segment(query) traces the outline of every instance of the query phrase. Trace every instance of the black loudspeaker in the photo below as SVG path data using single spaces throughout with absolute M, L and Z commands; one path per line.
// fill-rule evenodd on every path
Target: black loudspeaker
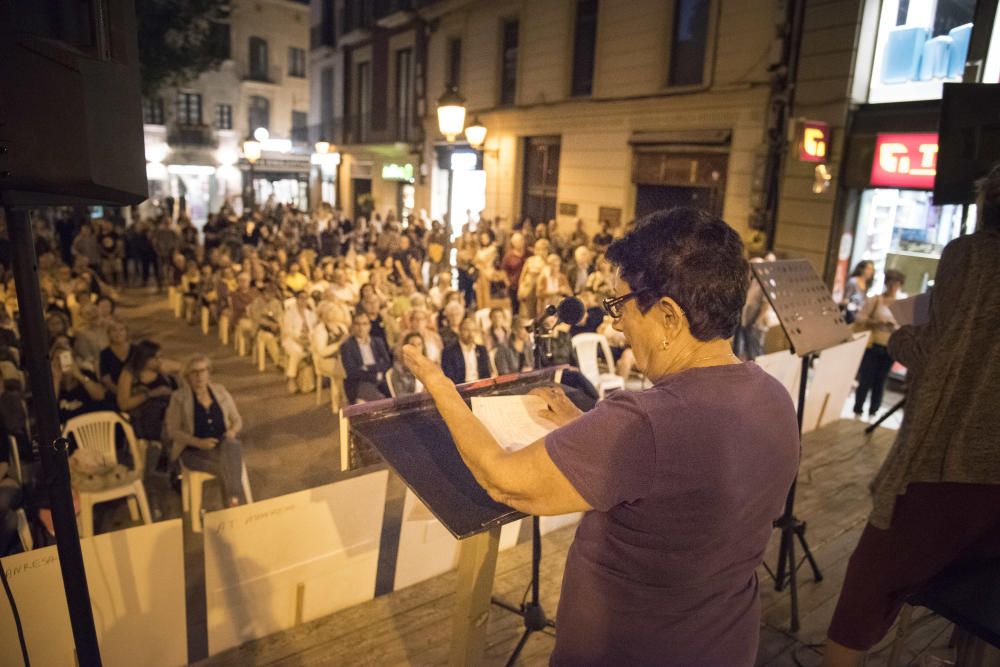
M 939 132 L 939 151 L 934 191 L 934 201 L 935 205 L 972 203 L 975 199 L 974 182 L 988 173 L 992 165 L 1000 159 L 1000 84 L 960 84 L 946 83 L 944 87 Z
M 135 204 L 147 198 L 138 53 L 134 0 L 0 0 L 0 189 L 4 204 L 23 207 L 68 204 Z

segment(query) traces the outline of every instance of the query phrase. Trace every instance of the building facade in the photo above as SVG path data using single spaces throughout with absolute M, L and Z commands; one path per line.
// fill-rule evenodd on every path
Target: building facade
M 772 91 L 770 70 L 779 56 L 782 15 L 778 2 L 752 3 L 734 0 L 636 0 L 629 2 L 586 0 L 465 0 L 356 3 L 333 0 L 313 0 L 312 127 L 331 136 L 341 160 L 337 187 L 341 208 L 352 214 L 359 200 L 377 209 L 422 208 L 438 220 L 450 215 L 454 229 L 480 213 L 513 221 L 527 216 L 540 223 L 554 218 L 568 227 L 580 219 L 591 232 L 603 221 L 615 226 L 658 208 L 686 204 L 715 210 L 749 239 L 755 235 L 750 226 L 763 191 L 760 174 L 767 151 L 768 110 Z M 450 88 L 466 99 L 467 124 L 477 119 L 487 130 L 485 144 L 476 150 L 461 139 L 449 144 L 438 130 L 435 101 Z M 413 134 L 400 101 L 412 85 Z M 412 84 L 401 66 L 413 49 Z M 360 34 L 356 28 L 358 15 L 368 27 Z M 407 206 L 408 185 L 412 185 L 413 206 Z
M 309 84 L 308 77 L 309 4 L 294 0 L 234 0 L 230 5 L 228 19 L 215 26 L 224 34 L 224 62 L 218 67 L 181 86 L 162 89 L 155 98 L 144 100 L 144 126 L 150 201 L 161 202 L 170 198 L 180 204 L 198 226 L 227 200 L 239 209 L 253 195 L 258 203 L 273 199 L 307 208 L 311 147 L 308 138 Z M 260 159 L 254 164 L 252 183 L 250 165 L 242 156 L 242 142 L 260 127 L 268 132 Z
M 996 0 L 830 0 L 807 3 L 793 112 L 800 118 L 826 123 L 829 129 L 828 172 L 831 178 L 829 187 L 813 189 L 817 182 L 816 164 L 798 159 L 801 141 L 793 142 L 785 163 L 774 246 L 784 255 L 808 257 L 839 295 L 851 267 L 861 260 L 872 260 L 877 268 L 875 289 L 880 289 L 884 269 L 900 269 L 906 276 L 905 292 L 922 293 L 933 280 L 941 250 L 952 239 L 970 229 L 976 214 L 971 202 L 939 204 L 933 198 L 943 84 L 953 82 L 997 84 L 1000 80 L 1000 28 Z

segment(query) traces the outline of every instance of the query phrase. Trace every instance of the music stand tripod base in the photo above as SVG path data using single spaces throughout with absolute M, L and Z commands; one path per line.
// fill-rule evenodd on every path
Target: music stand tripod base
M 774 310 L 794 352 L 801 357 L 801 370 L 797 407 L 800 447 L 804 422 L 807 382 L 812 359 L 816 353 L 850 340 L 851 332 L 838 307 L 833 301 L 827 288 L 806 260 L 785 260 L 752 264 L 751 268 L 769 303 Z M 765 567 L 774 580 L 776 591 L 782 591 L 787 583 L 790 590 L 790 632 L 799 631 L 798 585 L 797 572 L 802 563 L 796 559 L 795 544 L 797 540 L 811 569 L 816 582 L 822 581 L 822 575 L 808 545 L 805 535 L 806 524 L 794 515 L 794 505 L 797 483 L 797 478 L 788 493 L 783 514 L 773 525 L 781 532 L 777 569 L 772 572 L 765 562 Z
M 539 568 L 541 557 L 541 546 L 540 519 L 536 516 L 532 516 L 532 563 L 531 596 L 530 600 L 517 607 L 494 597 L 491 602 L 500 608 L 523 617 L 524 623 L 524 631 L 518 643 L 505 664 L 509 667 L 515 664 L 528 639 L 533 633 L 543 631 L 546 627 L 556 628 L 555 622 L 547 618 L 545 611 L 540 602 L 540 590 Z

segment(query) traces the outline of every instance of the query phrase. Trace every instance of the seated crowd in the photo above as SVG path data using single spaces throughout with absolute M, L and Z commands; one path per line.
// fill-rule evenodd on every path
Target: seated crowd
M 151 219 L 92 218 L 54 209 L 33 222 L 61 423 L 90 412 L 113 411 L 125 416 L 145 449 L 143 470 L 176 476 L 178 463 L 219 476 L 228 504 L 242 502 L 239 412 L 228 391 L 208 379 L 210 360 L 197 356 L 185 365 L 160 356 L 160 346 L 152 340 L 132 341 L 127 324 L 116 316 L 117 289 L 154 284 L 172 294 L 176 313 L 192 325 L 217 326 L 222 337 L 282 369 L 290 393 L 313 391 L 317 383 L 330 383 L 333 406 L 421 392 L 422 386 L 402 362 L 403 345 L 417 344 L 456 384 L 540 367 L 531 326 L 547 307 L 575 294 L 585 304 L 585 317 L 571 326 L 547 317 L 546 363 L 577 363 L 572 338 L 580 333 L 599 333 L 608 341 L 615 372 L 625 384 L 632 374 L 634 359 L 622 333 L 615 329 L 599 304 L 613 293 L 613 277 L 604 253 L 615 237 L 606 223 L 591 237 L 580 220 L 568 237 L 553 222 L 535 224 L 529 217 L 511 226 L 485 217 L 469 218 L 455 235 L 448 225 L 419 214 L 399 221 L 392 211 L 352 220 L 325 203 L 311 214 L 271 203 L 239 216 L 227 205 L 198 230 L 182 212 L 176 221 L 163 211 Z M 865 299 L 872 272 L 863 262 L 849 282 L 844 308 L 857 327 L 874 330 L 876 338 L 863 363 L 855 411 L 860 414 L 870 392 L 870 413 L 877 413 L 890 364 L 883 341 L 895 327 L 886 307 L 903 278 L 888 271 L 885 294 Z M 0 371 L 5 379 L 0 412 L 6 435 L 0 444 L 7 451 L 16 442 L 24 463 L 33 460 L 20 355 L 13 282 L 5 268 L 0 316 Z M 781 330 L 760 290 L 753 281 L 734 346 L 738 355 L 749 360 L 765 351 L 768 330 Z M 24 499 L 20 488 L 0 494 L 0 528 L 12 525 L 11 511 L 24 504 L 40 525 L 50 525 L 43 492 Z M 35 530 L 42 543 L 51 538 L 51 531 Z M 0 450 L 0 461 L 9 462 L 11 452 Z
M 573 363 L 572 335 L 587 332 L 607 335 L 620 374 L 627 378 L 633 364 L 623 338 L 601 311 L 600 300 L 612 294 L 611 271 L 602 254 L 613 238 L 606 225 L 591 239 L 580 222 L 567 238 L 554 225 L 524 220 L 512 227 L 487 219 L 469 220 L 455 237 L 447 225 L 418 216 L 399 221 L 392 212 L 351 220 L 326 204 L 312 214 L 273 204 L 239 215 L 226 206 L 198 230 L 183 213 L 175 221 L 166 212 L 142 220 L 134 209 L 130 225 L 121 216 L 93 219 L 83 210 L 49 209 L 32 221 L 61 427 L 86 414 L 109 413 L 124 417 L 141 448 L 136 462 L 121 431 L 116 435 L 117 460 L 143 476 L 164 475 L 175 482 L 181 465 L 218 476 L 226 504 L 244 503 L 239 411 L 226 388 L 210 380 L 211 362 L 201 354 L 183 363 L 163 355 L 156 340 L 132 340 L 128 324 L 115 314 L 121 288 L 155 286 L 168 289 L 176 302 L 175 312 L 192 325 L 216 326 L 243 351 L 255 350 L 281 368 L 291 393 L 312 391 L 317 382 L 329 382 L 336 405 L 420 392 L 423 388 L 402 362 L 402 346 L 415 343 L 457 383 L 536 368 L 531 324 L 546 308 L 573 294 L 587 304 L 587 316 L 573 327 L 546 319 L 553 332 L 550 362 Z M 0 414 L 4 431 L 0 451 L 0 554 L 18 550 L 16 511 L 24 510 L 36 544 L 52 543 L 54 534 L 44 487 L 27 482 L 8 462 L 18 459 L 29 472 L 35 459 L 30 395 L 21 365 L 17 305 L 8 257 L 4 255 L 3 300 L 0 310 L 0 367 L 4 380 Z M 74 487 L 84 490 L 121 471 L 72 450 L 71 465 Z

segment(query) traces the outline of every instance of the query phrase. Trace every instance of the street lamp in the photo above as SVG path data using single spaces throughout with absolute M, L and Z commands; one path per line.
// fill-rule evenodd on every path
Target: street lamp
M 251 211 L 255 210 L 256 204 L 256 197 L 254 167 L 255 163 L 260 159 L 262 152 L 262 145 L 256 136 L 257 132 L 252 136 L 248 136 L 242 145 L 243 150 L 243 154 L 250 166 L 249 170 L 250 188 L 251 203 L 250 205 Z M 258 127 L 258 132 L 263 129 Z M 268 132 L 264 129 L 264 133 Z
M 456 87 L 452 86 L 447 89 L 437 101 L 437 113 L 440 132 L 445 136 L 448 143 L 453 143 L 456 137 L 462 133 L 466 114 L 465 99 L 458 92 Z
M 470 124 L 465 129 L 465 135 L 469 145 L 473 148 L 478 149 L 484 144 L 487 133 L 487 129 L 476 116 Z

